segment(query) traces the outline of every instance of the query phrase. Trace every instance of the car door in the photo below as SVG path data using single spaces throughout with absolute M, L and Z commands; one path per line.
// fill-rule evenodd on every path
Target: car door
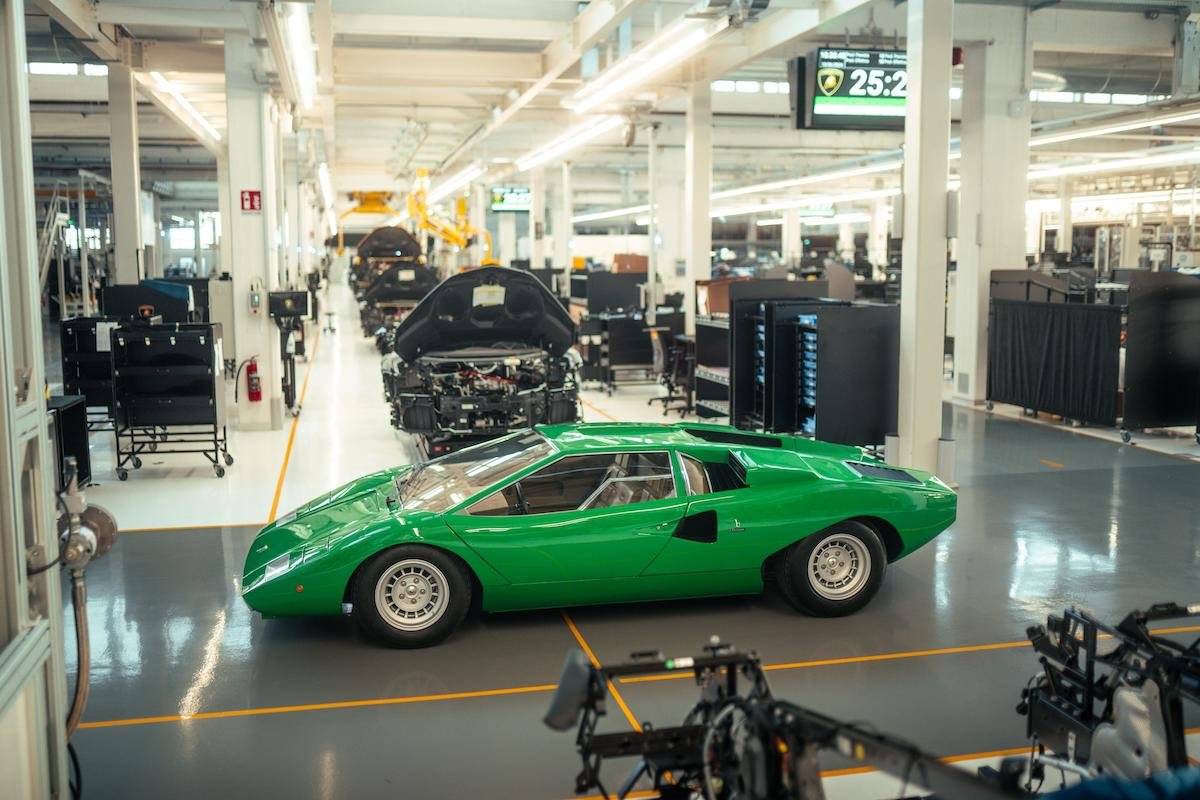
M 679 491 L 669 452 L 639 452 L 569 454 L 447 516 L 446 521 L 468 545 L 513 584 L 556 583 L 637 577 L 669 541 L 686 508 L 687 498 Z
M 756 541 L 755 532 L 769 515 L 771 510 L 761 508 L 762 497 L 741 483 L 733 473 L 716 461 L 703 462 L 681 451 L 678 455 L 680 469 L 688 499 L 685 515 L 669 543 L 642 574 L 649 575 L 667 575 L 689 573 L 706 573 L 760 569 L 763 556 L 761 544 Z M 729 458 L 737 457 L 726 453 Z

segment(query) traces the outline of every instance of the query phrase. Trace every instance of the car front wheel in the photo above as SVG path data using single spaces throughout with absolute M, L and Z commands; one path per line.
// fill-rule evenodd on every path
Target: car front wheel
M 877 534 L 870 528 L 860 523 L 847 521 L 813 534 L 794 544 L 785 552 L 779 573 L 779 585 L 784 598 L 796 609 L 815 616 L 843 616 L 859 610 L 871 600 L 881 586 L 887 559 L 884 547 Z
M 416 648 L 434 645 L 446 638 L 461 622 L 470 606 L 472 583 L 458 562 L 446 553 L 430 548 L 412 545 L 402 545 L 379 553 L 370 560 L 357 578 L 353 591 L 353 613 L 359 625 L 373 639 L 392 647 Z

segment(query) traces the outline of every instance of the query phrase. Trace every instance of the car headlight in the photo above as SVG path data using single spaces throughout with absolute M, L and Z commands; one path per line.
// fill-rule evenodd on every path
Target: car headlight
M 288 571 L 290 565 L 291 553 L 287 553 L 272 560 L 266 564 L 262 582 L 268 582 Z

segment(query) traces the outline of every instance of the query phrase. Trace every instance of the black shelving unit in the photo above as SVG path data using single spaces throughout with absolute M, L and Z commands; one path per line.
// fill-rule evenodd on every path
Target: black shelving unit
M 112 426 L 113 384 L 112 377 L 111 334 L 121 322 L 116 317 L 77 317 L 65 320 L 60 325 L 61 358 L 65 395 L 82 395 L 85 400 L 89 430 L 109 430 Z
M 141 456 L 152 451 L 155 455 L 197 453 L 207 458 L 219 478 L 234 461 L 227 448 L 221 352 L 221 325 L 213 324 L 144 325 L 132 323 L 120 326 L 113 334 L 112 347 L 114 414 L 118 479 L 127 480 L 129 467 L 141 468 Z
M 886 436 L 896 431 L 898 391 L 900 308 L 896 306 L 867 304 L 812 307 L 796 317 L 787 329 L 795 347 L 793 404 L 796 419 L 789 429 L 827 442 L 866 446 L 883 444 Z
M 617 386 L 654 383 L 658 380 L 653 371 L 653 345 L 645 317 L 640 313 L 590 314 L 580 322 L 580 338 L 584 351 L 583 379 L 600 383 L 610 396 Z
M 703 418 L 725 417 L 729 416 L 730 390 L 730 320 L 727 314 L 698 315 L 695 320 L 696 363 L 694 377 L 695 408 L 697 415 Z
M 795 348 L 788 332 L 781 329 L 795 321 L 796 316 L 815 306 L 846 306 L 848 302 L 819 298 L 765 300 L 738 300 L 733 303 L 731 323 L 730 412 L 731 424 L 746 430 L 790 430 L 794 425 L 793 395 Z

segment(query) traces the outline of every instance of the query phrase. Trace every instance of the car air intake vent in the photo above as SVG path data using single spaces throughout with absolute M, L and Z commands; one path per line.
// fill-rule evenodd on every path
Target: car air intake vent
M 699 428 L 684 428 L 685 432 L 692 436 L 707 442 L 769 448 L 778 448 L 782 446 L 782 442 L 778 437 L 772 436 L 714 430 Z
M 728 456 L 728 464 L 735 477 L 742 486 L 746 485 L 747 472 L 745 466 L 735 453 L 730 452 Z
M 920 483 L 920 480 L 903 470 L 886 466 L 854 462 L 845 462 L 849 466 L 863 476 L 913 483 Z

